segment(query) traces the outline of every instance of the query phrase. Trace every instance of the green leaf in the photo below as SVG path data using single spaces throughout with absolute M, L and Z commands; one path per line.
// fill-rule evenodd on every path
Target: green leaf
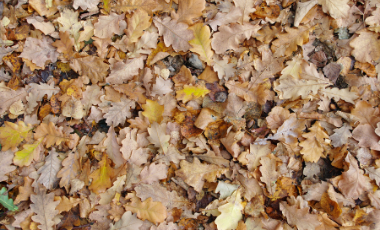
M 13 203 L 13 199 L 9 199 L 7 195 L 5 195 L 6 191 L 6 189 L 7 188 L 3 187 L 2 188 L 0 191 L 0 203 L 6 208 L 10 211 L 17 211 L 18 209 L 18 207 Z

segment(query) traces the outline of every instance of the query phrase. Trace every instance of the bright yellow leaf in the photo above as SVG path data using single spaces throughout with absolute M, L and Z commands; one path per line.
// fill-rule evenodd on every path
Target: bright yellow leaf
M 5 121 L 5 123 L 4 121 L 5 127 L 0 127 L 0 142 L 2 146 L 2 151 L 6 151 L 9 149 L 16 150 L 17 146 L 25 139 L 30 139 L 31 135 L 30 130 L 31 132 L 32 126 L 33 125 L 28 124 L 28 127 L 23 121 L 19 121 L 18 124 L 13 123 Z
M 144 110 L 144 112 L 142 112 L 142 116 L 143 115 L 149 119 L 150 123 L 154 123 L 155 122 L 160 123 L 162 119 L 162 115 L 164 111 L 164 105 L 160 105 L 157 101 L 153 101 L 148 99 L 146 100 L 146 104 L 142 105 L 142 107 Z
M 107 156 L 108 155 L 104 155 L 101 161 L 99 162 L 100 168 L 91 173 L 89 177 L 93 179 L 91 184 L 89 188 L 91 190 L 95 193 L 97 194 L 107 191 L 105 190 L 109 188 L 112 186 L 112 182 L 111 177 L 113 177 L 114 173 L 114 169 L 110 166 L 110 161 Z
M 190 40 L 189 43 L 194 47 L 190 49 L 190 50 L 200 55 L 200 59 L 204 61 L 209 65 L 212 65 L 213 61 L 211 59 L 214 53 L 211 48 L 210 31 L 209 27 L 208 26 L 203 24 L 204 23 L 199 23 L 189 28 L 193 31 L 194 35 L 194 39 Z
M 185 103 L 191 100 L 196 99 L 200 97 L 203 97 L 210 92 L 205 86 L 193 86 L 185 85 L 183 90 L 177 91 L 177 95 L 176 96 L 177 100 L 182 100 L 184 104 Z
M 29 166 L 33 160 L 34 159 L 36 160 L 38 157 L 42 146 L 40 145 L 42 141 L 42 139 L 41 139 L 32 144 L 27 144 L 23 145 L 23 150 L 18 151 L 15 153 L 15 157 L 13 159 L 14 164 L 21 167 L 24 166 Z

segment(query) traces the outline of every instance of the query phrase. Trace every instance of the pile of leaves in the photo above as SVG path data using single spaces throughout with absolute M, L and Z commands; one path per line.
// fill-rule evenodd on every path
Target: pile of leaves
M 7 229 L 152 229 L 240 229 L 300 229 L 380 229 L 380 109 L 380 39 L 380 0 L 113 0 L 6 0 L 0 3 L 0 189 L 0 223 Z

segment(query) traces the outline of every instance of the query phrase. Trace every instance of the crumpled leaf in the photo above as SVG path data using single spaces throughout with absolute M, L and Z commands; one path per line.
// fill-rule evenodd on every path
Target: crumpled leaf
M 94 85 L 95 84 L 99 82 L 103 82 L 108 73 L 109 65 L 103 62 L 103 59 L 95 56 L 88 56 L 86 57 L 73 59 L 70 63 L 70 67 L 79 74 L 83 76 L 87 76 L 91 81 Z
M 131 118 L 132 114 L 130 110 L 135 108 L 135 102 L 126 98 L 127 97 L 123 96 L 120 102 L 115 102 L 111 103 L 112 107 L 109 110 L 104 116 L 106 119 L 107 124 L 111 126 L 111 125 L 116 126 L 120 124 L 123 125 L 125 124 L 126 118 Z
M 350 41 L 350 46 L 353 47 L 352 55 L 354 56 L 356 60 L 364 63 L 365 62 L 372 63 L 380 58 L 380 42 L 377 38 L 377 33 L 372 32 L 364 30 L 362 30 L 358 32 L 359 36 Z M 370 46 L 367 45 L 370 44 Z
M 285 201 L 281 201 L 283 202 L 280 202 L 280 209 L 287 219 L 287 222 L 292 225 L 296 226 L 299 230 L 303 230 L 314 229 L 322 223 L 318 221 L 317 215 L 309 213 L 309 207 L 298 208 L 297 205 L 288 205 Z
M 99 16 L 99 18 L 98 22 L 94 24 L 95 29 L 94 31 L 94 35 L 99 38 L 111 38 L 113 34 L 121 35 L 126 27 L 126 23 L 123 19 L 125 18 L 125 14 L 121 14 L 119 15 L 113 12 L 109 15 L 103 15 Z

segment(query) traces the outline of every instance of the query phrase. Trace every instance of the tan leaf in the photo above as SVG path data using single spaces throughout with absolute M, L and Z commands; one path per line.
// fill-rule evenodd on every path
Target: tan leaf
M 276 186 L 276 181 L 279 175 L 280 175 L 276 170 L 276 158 L 275 160 L 272 154 L 269 155 L 261 158 L 260 163 L 263 165 L 259 167 L 262 177 L 260 177 L 260 180 L 266 184 L 267 191 L 271 194 L 274 194 Z
M 35 139 L 44 138 L 44 142 L 47 148 L 48 148 L 54 145 L 59 145 L 64 141 L 68 140 L 70 138 L 66 138 L 63 133 L 62 128 L 64 127 L 56 128 L 53 122 L 48 123 L 50 124 L 42 123 L 40 124 L 35 131 L 34 137 Z
M 247 24 L 243 25 L 237 24 L 232 24 L 230 25 L 223 25 L 219 27 L 219 32 L 215 33 L 211 42 L 211 45 L 214 50 L 216 54 L 221 54 L 229 49 L 236 50 L 243 41 L 247 39 L 247 40 L 254 36 L 261 27 L 258 25 Z
M 166 17 L 162 19 L 155 17 L 153 20 L 155 25 L 158 29 L 159 31 L 159 35 L 163 35 L 165 44 L 167 47 L 172 46 L 173 48 L 176 52 L 181 51 L 188 51 L 191 47 L 189 43 L 189 41 L 193 38 L 193 34 L 191 30 L 189 30 L 187 25 L 183 23 L 180 23 L 175 20 L 171 20 L 171 18 L 170 17 Z
M 368 177 L 364 176 L 364 172 L 359 167 L 356 159 L 349 153 L 348 153 L 345 159 L 346 163 L 350 164 L 349 165 L 349 169 L 346 171 L 342 173 L 342 179 L 338 182 L 338 186 L 340 190 L 344 195 L 347 198 L 357 199 L 359 196 L 370 188 L 370 181 Z
M 56 51 L 55 47 L 51 46 L 53 42 L 51 38 L 44 36 L 43 36 L 41 40 L 36 38 L 28 37 L 25 42 L 23 52 L 18 56 L 24 58 L 25 58 L 29 60 L 33 63 L 40 67 L 45 68 L 45 64 L 49 61 L 53 63 L 57 61 L 58 54 Z
M 162 163 L 158 164 L 153 163 L 148 166 L 145 166 L 141 172 L 140 176 L 141 180 L 142 183 L 146 183 L 151 184 L 160 180 L 167 178 L 168 168 L 165 164 Z
M 114 224 L 110 224 L 110 230 L 133 230 L 138 229 L 143 225 L 143 221 L 139 220 L 136 216 L 137 215 L 132 215 L 132 211 L 128 211 L 123 214 L 122 218 L 113 225 Z
M 155 147 L 159 148 L 158 152 L 166 154 L 169 145 L 168 141 L 170 140 L 170 135 L 166 135 L 166 124 L 164 123 L 160 125 L 158 123 L 154 122 L 148 130 L 149 135 L 148 139 L 151 143 L 155 145 Z
M 272 51 L 273 52 L 275 57 L 287 56 L 291 55 L 293 51 L 296 51 L 298 47 L 296 46 L 301 46 L 308 41 L 309 36 L 309 32 L 313 29 L 305 26 L 301 26 L 297 29 L 288 27 L 284 28 L 287 33 L 284 33 L 277 35 L 277 39 L 273 42 L 271 47 Z
M 87 76 L 91 81 L 94 85 L 95 84 L 99 82 L 103 82 L 108 73 L 109 65 L 103 62 L 105 60 L 104 59 L 94 56 L 88 56 L 86 57 L 73 59 L 70 63 L 70 67 L 79 74 L 83 76 Z
M 185 23 L 189 25 L 193 24 L 193 19 L 202 16 L 202 12 L 205 8 L 205 0 L 181 0 L 177 2 L 179 3 L 178 7 L 178 12 L 177 10 L 178 17 L 177 21 L 180 22 Z
M 321 224 L 318 219 L 317 215 L 309 213 L 309 207 L 299 208 L 297 208 L 297 205 L 288 205 L 285 201 L 281 201 L 283 202 L 280 202 L 280 209 L 285 217 L 287 218 L 287 222 L 292 225 L 296 226 L 299 230 L 303 230 L 314 229 Z
M 372 63 L 372 64 L 380 58 L 380 42 L 377 38 L 379 34 L 365 30 L 360 30 L 362 31 L 356 32 L 360 35 L 352 40 L 351 39 L 350 46 L 355 49 L 353 49 L 352 54 L 355 58 L 357 60 L 364 63 L 365 62 Z
M 6 150 L 8 151 L 1 151 L 0 154 L 0 160 L 1 158 L 0 165 L 0 182 L 8 180 L 8 178 L 7 174 L 15 170 L 16 168 L 16 167 L 11 165 L 14 155 L 12 151 L 10 150 Z
M 183 159 L 180 163 L 181 169 L 180 169 L 175 172 L 176 176 L 177 176 L 181 178 L 188 184 L 192 186 L 197 192 L 201 191 L 204 184 L 204 180 L 208 181 L 209 182 L 214 182 L 218 176 L 219 177 L 222 173 L 223 175 L 227 170 L 226 168 L 222 168 L 215 165 L 201 164 L 199 159 L 195 157 L 193 163 L 190 163 Z
M 110 127 L 111 125 L 116 126 L 120 124 L 124 125 L 127 118 L 131 118 L 132 114 L 130 110 L 135 108 L 135 102 L 126 98 L 127 97 L 123 96 L 120 102 L 113 102 L 111 103 L 112 107 L 109 110 L 104 116 L 105 119 L 106 117 L 106 122 Z
M 125 62 L 117 62 L 111 66 L 111 74 L 107 77 L 106 82 L 112 84 L 118 84 L 127 83 L 127 81 L 132 79 L 133 77 L 139 73 L 139 69 L 142 69 L 144 66 L 144 59 L 145 58 L 142 57 L 138 58 L 129 59 Z
M 118 14 L 112 12 L 110 15 L 103 15 L 99 16 L 99 18 L 98 22 L 94 24 L 95 29 L 94 31 L 94 35 L 99 38 L 111 38 L 113 34 L 121 35 L 126 27 L 126 23 L 124 19 L 125 18 L 125 14 L 117 15 Z
M 52 190 L 54 187 L 57 181 L 58 181 L 57 174 L 61 167 L 61 160 L 58 159 L 58 154 L 55 149 L 56 148 L 52 148 L 45 160 L 45 164 L 38 170 L 38 174 L 40 174 L 40 175 L 37 181 L 38 183 L 42 184 L 48 189 Z
M 137 213 L 137 217 L 143 220 L 147 220 L 155 224 L 163 222 L 166 219 L 167 215 L 167 211 L 164 205 L 163 206 L 161 202 L 153 202 L 151 197 L 145 200 L 146 201 L 141 202 L 139 198 L 136 197 L 132 198 L 132 202 L 125 205 L 124 206 L 127 211 L 132 211 L 133 213 Z
M 343 18 L 344 18 L 347 16 L 350 9 L 350 7 L 348 4 L 349 0 L 318 0 L 318 4 L 322 5 L 323 12 L 327 13 L 328 12 L 331 16 L 332 17 L 336 19 Z
M 76 152 L 72 153 L 72 152 L 68 154 L 68 155 L 62 162 L 63 167 L 57 174 L 57 178 L 61 178 L 60 181 L 59 185 L 66 188 L 66 191 L 69 191 L 70 185 L 71 180 L 76 179 L 79 173 L 80 167 L 78 159 L 78 155 Z
M 32 220 L 40 224 L 39 227 L 40 229 L 49 230 L 53 230 L 55 225 L 58 223 L 55 223 L 54 219 L 59 212 L 59 211 L 55 209 L 58 205 L 61 202 L 57 201 L 54 201 L 54 193 L 51 193 L 47 194 L 45 190 L 40 189 L 37 193 L 36 195 L 32 194 L 31 197 L 32 204 L 30 204 L 31 210 L 37 215 L 32 216 Z
M 241 24 L 244 24 L 244 22 L 248 22 L 250 18 L 250 14 L 256 11 L 256 5 L 258 5 L 260 1 L 255 0 L 234 0 L 235 6 L 240 9 L 241 13 L 241 19 L 237 21 Z

